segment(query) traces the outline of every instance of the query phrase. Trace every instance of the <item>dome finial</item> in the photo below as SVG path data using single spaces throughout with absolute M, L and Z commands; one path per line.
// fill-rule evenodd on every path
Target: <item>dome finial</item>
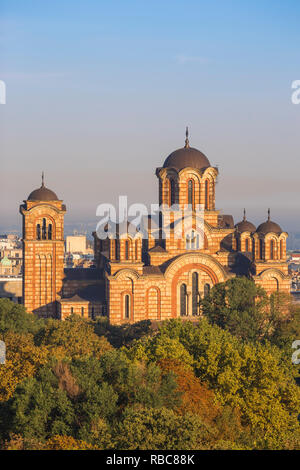
M 246 210 L 244 207 L 243 214 L 243 221 L 246 221 Z
M 189 148 L 189 142 L 188 135 L 189 137 L 188 125 L 186 128 L 186 135 L 185 144 L 185 148 Z
M 269 223 L 270 219 L 270 207 L 268 210 L 268 219 L 267 219 Z
M 44 170 L 42 173 L 42 183 L 41 187 L 44 187 Z

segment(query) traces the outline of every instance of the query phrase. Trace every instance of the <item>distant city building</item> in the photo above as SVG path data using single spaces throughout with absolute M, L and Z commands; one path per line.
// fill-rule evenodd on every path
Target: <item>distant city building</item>
M 300 253 L 292 253 L 291 256 L 291 262 L 300 264 Z
M 85 235 L 74 235 L 70 236 L 66 236 L 66 252 L 69 253 L 80 253 L 85 254 L 87 250 L 87 240 Z
M 0 276 L 20 276 L 22 271 L 22 250 L 21 239 L 14 235 L 9 234 L 7 235 L 2 235 L 0 238 Z
M 75 312 L 85 317 L 107 314 L 110 322 L 115 324 L 136 322 L 144 319 L 161 320 L 179 317 L 185 318 L 201 316 L 201 301 L 214 285 L 238 275 L 244 275 L 252 278 L 256 284 L 265 288 L 268 294 L 277 291 L 290 292 L 291 279 L 288 273 L 288 264 L 286 260 L 286 242 L 288 235 L 278 224 L 272 221 L 268 212 L 268 219 L 256 228 L 246 217 L 235 226 L 232 215 L 222 215 L 215 207 L 215 190 L 218 168 L 212 166 L 206 156 L 198 150 L 190 147 L 187 135 L 184 147 L 171 153 L 156 171 L 159 185 L 159 204 L 168 207 L 176 204 L 182 212 L 187 203 L 192 207 L 191 226 L 186 230 L 182 230 L 179 240 L 174 237 L 173 227 L 182 222 L 182 216 L 171 221 L 169 238 L 154 237 L 150 229 L 146 238 L 140 233 L 133 235 L 126 232 L 118 233 L 116 238 L 100 240 L 94 232 L 95 268 L 64 269 L 64 218 L 66 207 L 53 191 L 45 187 L 44 182 L 40 188 L 32 192 L 20 207 L 23 220 L 23 244 L 24 256 L 23 283 L 24 304 L 27 310 L 42 316 L 53 316 L 63 319 Z M 200 221 L 195 208 L 200 203 L 204 208 L 204 215 Z M 74 250 L 67 240 L 67 250 Z M 198 245 L 198 237 L 204 240 L 202 245 Z M 80 249 L 76 239 L 76 251 Z

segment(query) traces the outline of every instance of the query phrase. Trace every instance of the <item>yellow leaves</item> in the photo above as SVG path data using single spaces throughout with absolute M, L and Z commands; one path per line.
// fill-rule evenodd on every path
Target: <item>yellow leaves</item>
M 71 436 L 63 436 L 57 435 L 47 440 L 44 449 L 47 450 L 91 450 L 95 449 L 95 447 L 88 443 L 84 441 L 76 439 Z
M 92 356 L 100 358 L 104 352 L 113 349 L 105 337 L 100 337 L 95 334 L 92 327 L 85 321 L 79 318 L 68 321 L 60 322 L 56 320 L 50 320 L 42 333 L 42 344 L 47 346 L 52 355 L 57 359 L 60 360 L 65 357 L 71 359 L 78 359 L 84 356 Z
M 13 394 L 17 385 L 26 378 L 33 376 L 37 368 L 46 363 L 48 356 L 48 351 L 46 347 L 36 347 L 34 344 L 32 335 L 28 334 L 20 334 L 9 332 L 3 337 L 6 344 L 6 362 L 4 365 L 0 365 L 0 401 L 7 401 Z

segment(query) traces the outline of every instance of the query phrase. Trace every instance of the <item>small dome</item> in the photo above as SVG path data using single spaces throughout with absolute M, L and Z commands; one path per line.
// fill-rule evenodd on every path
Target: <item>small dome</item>
M 42 173 L 42 183 L 40 188 L 35 190 L 31 192 L 27 199 L 27 200 L 36 201 L 51 201 L 58 200 L 58 198 L 56 194 L 51 190 L 45 187 L 44 182 L 44 173 Z
M 254 232 L 256 231 L 256 227 L 250 222 L 246 219 L 246 212 L 244 208 L 244 216 L 242 221 L 238 222 L 235 226 L 238 232 L 242 233 L 243 232 L 249 231 L 250 232 Z
M 248 231 L 250 232 L 254 232 L 256 231 L 256 227 L 250 222 L 246 220 L 243 220 L 235 225 L 235 227 L 240 233 Z
M 268 211 L 268 217 L 267 221 L 263 223 L 258 226 L 256 231 L 261 233 L 266 234 L 270 232 L 273 232 L 278 234 L 282 232 L 282 230 L 280 226 L 276 223 L 270 220 L 270 208 Z
M 188 132 L 187 128 L 186 135 L 185 146 L 171 153 L 166 159 L 163 165 L 164 168 L 170 167 L 174 167 L 178 170 L 188 167 L 199 169 L 210 167 L 210 163 L 207 157 L 200 151 L 195 148 L 189 147 Z

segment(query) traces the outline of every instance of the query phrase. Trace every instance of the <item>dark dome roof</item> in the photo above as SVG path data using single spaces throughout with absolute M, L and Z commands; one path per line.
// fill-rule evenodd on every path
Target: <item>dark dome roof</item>
M 252 232 L 256 231 L 256 227 L 250 222 L 246 220 L 242 220 L 242 221 L 236 224 L 235 227 L 240 233 L 247 231 Z
M 167 157 L 164 163 L 163 167 L 165 168 L 169 167 L 173 167 L 179 170 L 184 168 L 189 167 L 200 169 L 206 168 L 210 166 L 210 162 L 204 154 L 197 149 L 188 147 L 184 147 L 173 152 Z
M 270 220 L 267 221 L 263 223 L 258 226 L 256 231 L 259 232 L 266 234 L 270 232 L 281 233 L 282 231 L 281 227 L 276 223 Z
M 267 221 L 263 223 L 258 226 L 256 231 L 261 233 L 266 234 L 270 232 L 278 233 L 278 234 L 282 232 L 282 230 L 280 226 L 276 223 L 270 220 L 270 208 L 268 211 L 268 217 Z
M 244 209 L 244 213 L 243 220 L 239 222 L 235 225 L 235 228 L 241 233 L 247 231 L 252 232 L 256 231 L 256 227 L 251 222 L 247 221 L 246 216 L 246 209 Z
M 167 157 L 164 163 L 163 168 L 173 167 L 179 170 L 188 167 L 199 169 L 210 167 L 210 163 L 207 157 L 203 153 L 196 149 L 189 146 L 188 132 L 188 128 L 186 128 L 186 138 L 184 147 L 174 151 Z
M 58 198 L 56 194 L 51 190 L 47 188 L 46 188 L 43 183 L 40 188 L 33 191 L 32 191 L 28 197 L 28 200 L 35 201 L 51 201 L 58 200 Z
M 169 167 L 173 167 L 179 170 L 186 167 L 190 167 L 194 168 L 199 169 L 210 167 L 210 163 L 207 157 L 203 153 L 196 149 L 188 147 L 184 147 L 173 152 L 167 157 L 165 161 L 163 166 L 164 168 Z

